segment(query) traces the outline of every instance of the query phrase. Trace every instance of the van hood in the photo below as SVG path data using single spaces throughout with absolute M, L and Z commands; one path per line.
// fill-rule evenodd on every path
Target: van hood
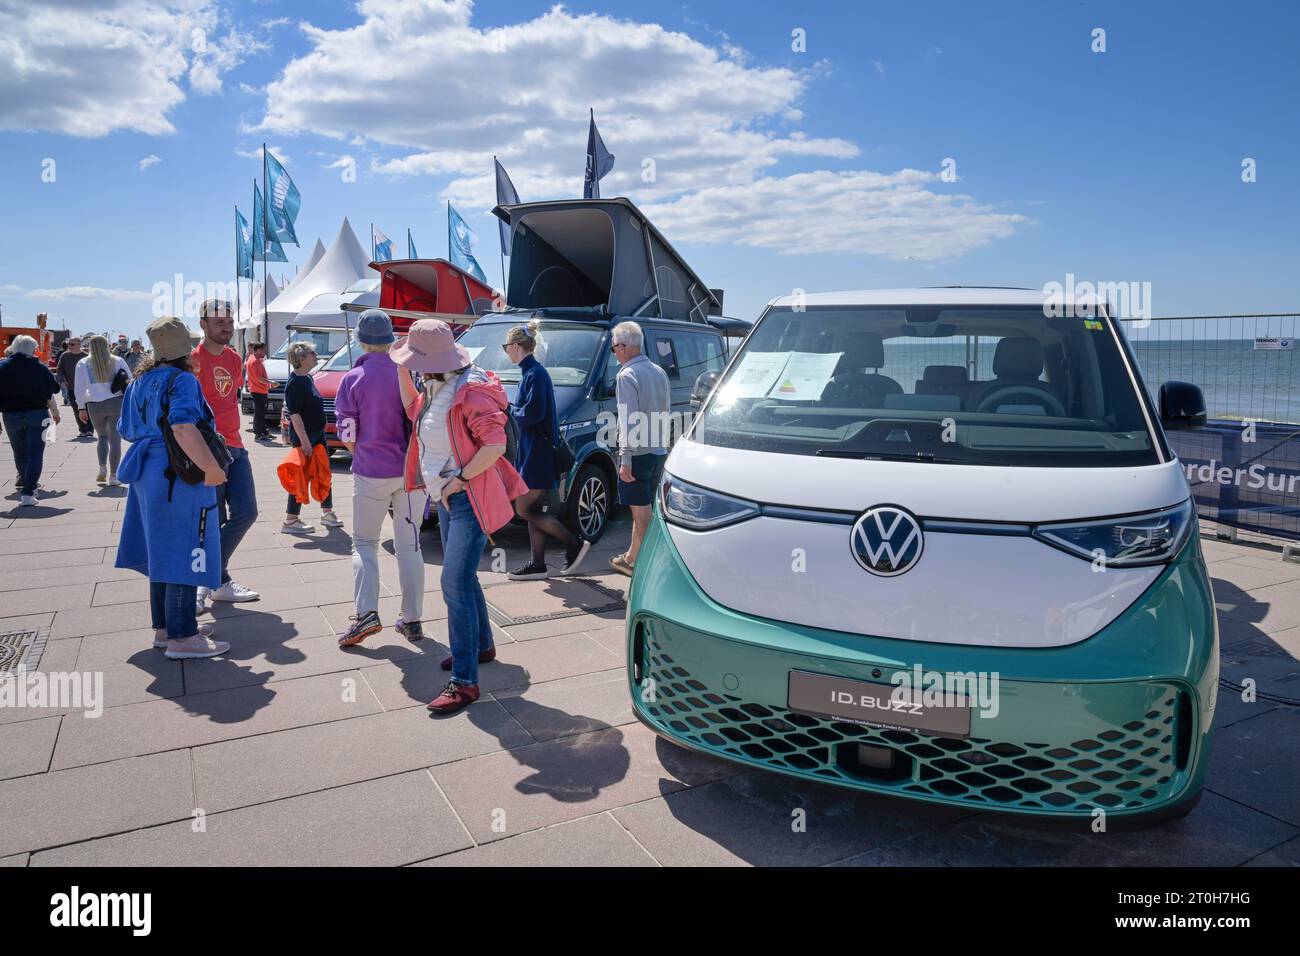
M 1177 461 L 1137 468 L 1024 468 L 812 458 L 706 446 L 684 439 L 676 444 L 667 463 L 668 472 L 685 481 L 753 502 L 790 507 L 790 512 L 762 515 L 704 532 L 668 525 L 671 540 L 700 587 L 722 606 L 764 618 L 851 633 L 933 643 L 1031 648 L 1064 646 L 1082 641 L 1104 628 L 1142 596 L 1165 566 L 1094 569 L 1093 564 L 1023 533 L 966 533 L 925 525 L 922 552 L 910 568 L 891 577 L 872 574 L 855 560 L 852 522 L 817 520 L 816 512 L 835 511 L 857 516 L 874 505 L 893 504 L 920 518 L 1027 524 L 1114 516 L 1154 510 L 1185 501 L 1190 491 Z
M 287 360 L 283 359 L 278 359 L 268 358 L 263 361 L 267 376 L 272 382 L 287 382 L 290 373 Z
M 888 503 L 903 505 L 919 517 L 996 522 L 1039 523 L 1137 513 L 1175 505 L 1189 496 L 1185 475 L 1176 460 L 1157 465 L 1123 468 L 1032 468 L 820 458 L 708 446 L 684 438 L 675 445 L 666 469 L 686 481 L 755 502 L 858 513 L 873 505 Z

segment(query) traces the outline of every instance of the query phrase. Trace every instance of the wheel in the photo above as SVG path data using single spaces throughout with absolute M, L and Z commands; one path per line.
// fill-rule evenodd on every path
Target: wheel
M 580 470 L 571 488 L 566 505 L 565 524 L 575 533 L 594 543 L 603 535 L 612 514 L 614 504 L 613 489 L 606 473 L 598 464 L 587 462 Z

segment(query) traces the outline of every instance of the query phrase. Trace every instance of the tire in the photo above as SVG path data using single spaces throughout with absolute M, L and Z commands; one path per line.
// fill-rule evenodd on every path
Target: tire
M 574 534 L 582 536 L 594 543 L 603 535 L 613 515 L 614 505 L 614 490 L 607 474 L 598 464 L 588 462 L 581 467 L 571 488 L 565 508 L 565 523 Z

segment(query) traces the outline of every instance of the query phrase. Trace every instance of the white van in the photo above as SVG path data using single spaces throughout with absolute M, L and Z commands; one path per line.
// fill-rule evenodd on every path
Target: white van
M 1153 403 L 1118 324 L 1096 302 L 1049 302 L 1032 290 L 951 288 L 818 294 L 772 301 L 668 459 L 661 495 L 632 579 L 627 622 L 630 691 L 638 717 L 665 738 L 721 757 L 799 777 L 935 802 L 1048 815 L 1169 815 L 1190 811 L 1202 788 L 1218 676 L 1218 640 L 1213 601 L 1188 484 L 1161 430 L 1205 424 L 1204 398 L 1193 384 L 1166 383 Z

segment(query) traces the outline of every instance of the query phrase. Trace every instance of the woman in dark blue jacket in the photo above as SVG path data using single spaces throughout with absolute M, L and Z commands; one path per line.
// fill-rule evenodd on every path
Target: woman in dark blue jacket
M 557 486 L 554 445 L 559 440 L 554 390 L 549 374 L 533 354 L 538 342 L 535 319 L 529 327 L 515 326 L 510 329 L 503 347 L 511 361 L 520 366 L 521 376 L 515 403 L 510 410 L 519 432 L 516 467 L 530 491 L 515 500 L 517 514 L 528 523 L 532 560 L 507 575 L 512 580 L 547 579 L 549 573 L 545 560 L 546 538 L 552 536 L 566 546 L 565 563 L 560 575 L 573 574 L 586 555 L 591 542 L 577 538 L 559 519 L 541 510 L 546 493 Z

